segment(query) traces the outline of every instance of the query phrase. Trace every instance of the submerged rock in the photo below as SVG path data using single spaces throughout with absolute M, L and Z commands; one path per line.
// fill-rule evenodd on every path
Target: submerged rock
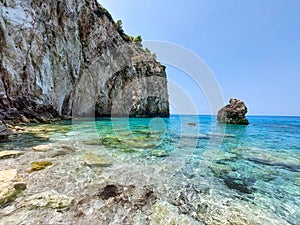
M 153 212 L 152 212 L 150 225 L 167 225 L 165 224 L 172 225 L 182 224 L 187 225 L 201 225 L 202 223 L 187 216 L 179 213 L 177 207 L 174 206 L 166 202 L 160 201 L 153 206 Z
M 227 176 L 224 180 L 225 185 L 231 189 L 234 189 L 242 193 L 248 194 L 252 194 L 255 189 L 251 187 L 250 188 L 250 184 L 254 182 L 255 181 L 248 182 L 250 181 L 240 179 L 236 179 L 232 178 L 229 176 Z
M 118 187 L 115 185 L 107 185 L 107 187 L 106 185 L 100 193 L 99 192 L 99 197 L 105 200 L 107 200 L 107 199 L 115 197 L 121 193 L 118 191 Z
M 230 166 L 216 163 L 211 163 L 209 167 L 212 171 L 214 175 L 215 176 L 221 178 L 222 178 L 228 175 L 232 170 L 232 168 Z
M 11 158 L 16 157 L 25 153 L 23 151 L 19 151 L 9 150 L 7 151 L 0 151 L 0 159 Z
M 11 169 L 7 170 L 4 170 L 0 171 L 0 206 L 1 206 L 14 200 L 20 192 L 26 189 L 26 185 L 18 174 L 18 173 L 17 169 Z
M 39 145 L 31 148 L 35 151 L 38 151 L 43 152 L 48 151 L 53 149 L 53 146 L 50 144 L 46 145 Z
M 51 166 L 53 163 L 49 161 L 42 161 L 38 162 L 32 162 L 31 165 L 31 170 L 30 168 L 29 172 L 33 172 L 42 170 L 49 166 Z
M 153 150 L 150 152 L 151 156 L 158 157 L 165 157 L 169 156 L 169 153 L 165 150 L 160 150 L 154 149 L 156 150 Z
M 86 164 L 93 167 L 107 167 L 111 165 L 112 165 L 112 161 L 108 159 L 108 158 L 104 156 L 96 155 L 90 152 L 86 152 L 84 155 L 84 159 Z
M 247 125 L 250 123 L 249 122 L 245 117 L 245 116 L 247 112 L 247 108 L 243 101 L 239 100 L 240 99 L 231 98 L 228 105 L 222 108 L 218 113 L 218 121 L 219 123 L 232 124 L 236 124 Z
M 33 195 L 25 199 L 23 205 L 30 208 L 44 208 L 61 209 L 69 207 L 72 203 L 74 199 L 74 198 L 63 195 L 54 190 L 50 190 Z
M 87 145 L 102 145 L 102 143 L 99 138 L 95 138 L 97 139 L 93 139 L 85 141 L 83 142 Z

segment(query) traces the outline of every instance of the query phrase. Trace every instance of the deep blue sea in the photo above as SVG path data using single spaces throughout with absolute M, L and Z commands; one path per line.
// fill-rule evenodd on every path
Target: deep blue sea
M 242 217 L 241 224 L 300 224 L 300 117 L 258 116 L 248 116 L 250 126 L 238 125 L 224 125 L 218 124 L 215 116 L 185 116 L 173 115 L 169 118 L 101 118 L 90 121 L 86 120 L 62 121 L 55 124 L 42 126 L 51 126 L 53 130 L 50 140 L 44 140 L 24 134 L 16 142 L 12 142 L 3 147 L 13 145 L 21 147 L 34 145 L 41 142 L 54 142 L 58 140 L 81 142 L 87 146 L 102 145 L 102 151 L 107 151 L 116 164 L 126 163 L 134 168 L 138 168 L 137 174 L 145 174 L 150 177 L 154 186 L 161 191 L 161 198 L 178 207 L 179 212 L 193 217 L 194 213 L 201 214 L 203 221 L 208 221 L 210 217 L 214 220 L 225 221 L 224 224 L 236 224 L 233 222 L 227 223 L 231 219 L 224 217 L 229 215 Z M 174 196 L 185 195 L 185 203 L 178 204 L 179 199 Z M 62 131 L 59 126 L 66 128 Z

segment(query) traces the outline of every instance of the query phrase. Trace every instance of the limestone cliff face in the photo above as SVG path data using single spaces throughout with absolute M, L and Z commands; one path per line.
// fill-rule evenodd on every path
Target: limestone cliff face
M 118 115 L 127 116 L 169 116 L 169 110 L 166 75 L 164 66 L 160 65 L 151 54 L 146 53 L 139 44 L 131 42 L 128 38 L 116 25 L 107 11 L 98 4 L 96 0 L 66 0 L 62 1 L 40 0 L 0 0 L 0 118 L 7 119 L 19 117 L 24 119 L 23 114 L 30 119 L 42 120 L 48 117 L 55 117 L 64 115 L 85 116 L 93 115 L 102 116 Z

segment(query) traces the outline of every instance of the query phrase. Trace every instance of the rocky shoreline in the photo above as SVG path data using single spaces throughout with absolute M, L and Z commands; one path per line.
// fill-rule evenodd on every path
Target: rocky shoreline
M 109 224 L 160 225 L 183 224 L 209 224 L 229 224 L 286 224 L 285 222 L 263 212 L 254 205 L 244 202 L 245 195 L 236 189 L 245 190 L 233 183 L 235 190 L 228 189 L 227 184 L 221 184 L 219 177 L 214 178 L 204 174 L 209 171 L 192 168 L 187 165 L 176 171 L 177 162 L 169 161 L 164 163 L 163 159 L 169 157 L 168 155 L 156 155 L 149 158 L 136 158 L 132 156 L 127 160 L 104 146 L 116 146 L 114 137 L 82 140 L 81 130 L 77 134 L 71 125 L 57 124 L 43 124 L 34 126 L 24 126 L 21 135 L 29 134 L 40 140 L 36 142 L 30 141 L 31 146 L 8 145 L 5 151 L 1 150 L 0 159 L 0 224 Z M 224 165 L 210 164 L 211 173 L 218 174 L 220 178 L 230 170 Z M 220 154 L 216 151 L 209 152 L 215 159 L 218 155 L 219 160 L 237 156 Z M 92 132 L 85 129 L 86 124 L 81 124 L 86 133 Z M 122 155 L 135 154 L 123 152 Z M 258 214 L 262 217 L 254 217 Z

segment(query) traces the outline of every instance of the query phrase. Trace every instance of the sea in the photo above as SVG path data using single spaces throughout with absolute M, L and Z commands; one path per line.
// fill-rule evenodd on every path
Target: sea
M 171 115 L 170 118 L 112 118 L 78 119 L 67 121 L 59 121 L 52 124 L 40 125 L 36 124 L 28 125 L 29 129 L 39 129 L 40 133 L 24 132 L 13 141 L 1 144 L 0 149 L 24 150 L 40 144 L 59 143 L 71 143 L 80 151 L 93 150 L 95 154 L 105 155 L 113 163 L 99 173 L 106 174 L 106 179 L 121 183 L 133 183 L 137 185 L 151 185 L 157 194 L 159 201 L 166 202 L 173 207 L 178 214 L 191 219 L 196 224 L 300 224 L 300 117 L 284 116 L 247 116 L 251 125 L 230 125 L 218 124 L 216 116 Z

